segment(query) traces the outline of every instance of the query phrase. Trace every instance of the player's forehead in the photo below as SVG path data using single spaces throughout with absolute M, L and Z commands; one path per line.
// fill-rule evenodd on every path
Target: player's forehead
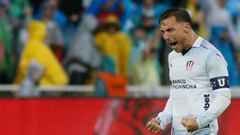
M 163 30 L 176 26 L 177 22 L 178 23 L 175 16 L 170 16 L 172 17 L 169 17 L 161 21 L 160 25 L 160 29 Z

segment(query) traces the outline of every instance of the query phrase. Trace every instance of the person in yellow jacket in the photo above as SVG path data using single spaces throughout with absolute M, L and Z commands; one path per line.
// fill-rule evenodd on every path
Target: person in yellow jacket
M 29 64 L 34 60 L 35 61 L 42 66 L 43 66 L 43 72 L 38 82 L 39 85 L 66 85 L 68 82 L 68 78 L 63 68 L 54 55 L 48 47 L 44 42 L 45 39 L 47 35 L 47 29 L 46 25 L 42 22 L 34 20 L 33 20 L 29 23 L 28 28 L 28 40 L 23 51 L 20 61 L 15 80 L 16 85 L 17 84 L 21 84 L 24 79 L 28 73 L 29 68 Z
M 121 75 L 127 78 L 128 68 L 129 59 L 129 55 L 131 50 L 131 42 L 127 35 L 119 30 L 119 22 L 118 18 L 112 15 L 109 15 L 104 21 L 104 27 L 105 29 L 97 34 L 95 38 L 96 44 L 100 51 L 103 55 L 112 57 L 114 60 L 116 64 L 116 73 L 117 75 Z
M 200 2 L 200 0 L 188 0 L 187 3 L 187 10 L 190 14 L 192 17 L 192 22 L 193 28 L 197 33 L 198 34 L 204 38 L 207 38 L 209 36 L 207 32 L 207 28 L 204 21 L 204 16 L 203 9 L 201 9 Z

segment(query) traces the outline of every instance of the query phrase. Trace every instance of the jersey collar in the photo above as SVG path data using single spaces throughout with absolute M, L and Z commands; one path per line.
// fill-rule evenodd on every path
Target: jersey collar
M 197 38 L 192 46 L 193 47 L 198 47 L 196 48 L 200 47 L 201 44 L 203 39 L 201 36 L 197 36 L 199 37 Z

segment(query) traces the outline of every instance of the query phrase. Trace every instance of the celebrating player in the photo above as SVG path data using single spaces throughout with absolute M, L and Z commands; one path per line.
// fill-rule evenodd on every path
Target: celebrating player
M 229 83 L 229 79 L 227 69 L 227 63 L 222 55 L 211 43 L 194 33 L 191 26 L 191 20 L 190 16 L 186 10 L 179 8 L 172 8 L 163 13 L 160 18 L 160 29 L 163 37 L 166 42 L 173 50 L 168 56 L 169 68 L 170 72 L 169 73 L 171 85 L 170 92 L 170 96 L 163 112 L 160 112 L 156 118 L 152 118 L 146 125 L 147 129 L 151 132 L 158 132 L 164 129 L 168 124 L 172 122 L 172 134 L 177 135 L 217 135 L 218 131 L 217 117 L 221 115 L 224 110 L 228 107 L 231 101 L 231 97 Z

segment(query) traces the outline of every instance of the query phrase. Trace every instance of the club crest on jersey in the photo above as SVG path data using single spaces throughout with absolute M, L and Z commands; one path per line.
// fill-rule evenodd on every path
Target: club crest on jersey
M 191 70 L 194 64 L 194 61 L 190 60 L 191 61 L 187 61 L 186 66 L 186 70 Z

